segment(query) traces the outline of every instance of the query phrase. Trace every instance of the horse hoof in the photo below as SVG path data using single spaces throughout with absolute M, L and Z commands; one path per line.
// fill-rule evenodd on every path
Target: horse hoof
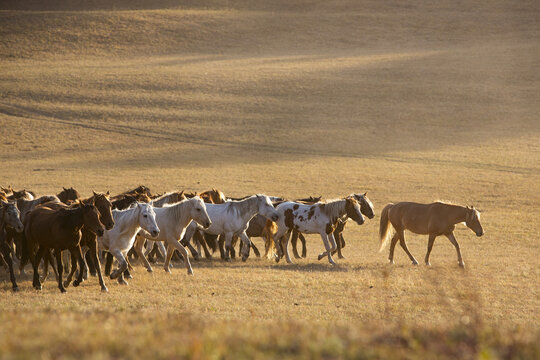
M 465 268 L 465 266 L 463 262 L 458 264 L 460 268 Z
M 76 287 L 77 287 L 81 284 L 80 283 L 78 280 L 74 280 L 73 282 L 73 286 Z
M 249 256 L 243 256 L 242 259 L 243 262 L 247 262 L 246 261 L 248 257 Z
M 171 274 L 171 272 L 169 268 L 165 268 L 167 269 L 164 269 L 166 273 Z
M 190 268 L 187 272 L 187 274 L 192 276 L 193 274 L 193 272 Z
M 431 266 L 430 262 L 426 262 L 425 265 L 427 266 Z
M 415 266 L 419 264 L 418 263 L 417 261 L 413 261 L 412 264 L 413 265 Z
M 151 268 L 147 268 L 147 272 L 152 273 L 153 271 L 153 269 Z
M 92 272 L 91 271 L 90 276 L 95 277 L 97 276 L 97 273 L 96 272 Z M 87 277 L 88 279 L 88 276 Z
M 230 258 L 225 258 L 224 261 L 228 262 L 232 262 L 232 259 Z
M 62 288 L 59 288 L 61 292 L 62 293 L 66 293 L 67 292 L 65 288 L 61 287 Z
M 66 279 L 66 282 L 65 280 L 63 284 L 64 286 L 65 287 L 69 287 L 70 283 L 70 281 L 69 283 Z
M 338 255 L 338 258 L 340 259 L 344 259 L 346 258 L 342 255 Z
M 102 292 L 107 292 L 108 293 L 109 292 L 107 287 L 105 286 L 104 285 L 101 289 Z
M 15 292 L 18 292 L 19 290 L 18 286 L 15 286 L 11 289 Z
M 126 276 L 125 274 L 125 278 L 129 279 L 133 279 L 133 276 L 131 274 L 127 274 Z
M 122 279 L 119 279 L 118 282 L 120 285 L 128 285 L 128 282 Z
M 318 257 L 319 262 L 325 255 L 319 254 Z

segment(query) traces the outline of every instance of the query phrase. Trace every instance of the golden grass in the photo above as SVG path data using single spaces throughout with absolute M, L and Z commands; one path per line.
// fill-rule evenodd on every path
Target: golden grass
M 293 198 L 319 194 L 331 198 L 366 190 L 378 213 L 387 202 L 447 200 L 480 208 L 486 235 L 480 239 L 460 224 L 456 232 L 467 269 L 458 269 L 453 248 L 446 239 L 436 240 L 430 268 L 411 266 L 402 250 L 396 248 L 396 266 L 386 265 L 387 253 L 378 254 L 378 217 L 361 226 L 347 225 L 345 256 L 335 268 L 315 257 L 323 248 L 318 236 L 308 236 L 308 258 L 289 265 L 251 258 L 246 262 L 223 263 L 217 259 L 194 262 L 195 277 L 188 277 L 179 263 L 168 276 L 158 264 L 151 275 L 138 265 L 128 288 L 106 280 L 111 293 L 101 294 L 95 278 L 62 295 L 50 279 L 42 292 L 33 292 L 29 275 L 18 278 L 22 292 L 13 294 L 6 273 L 1 272 L 0 358 L 126 358 L 130 357 L 301 358 L 335 357 L 348 358 L 538 358 L 539 317 L 538 214 L 540 176 L 538 62 L 539 54 L 538 3 L 497 1 L 476 4 L 420 1 L 407 5 L 362 1 L 303 1 L 299 2 L 219 1 L 178 2 L 168 1 L 57 1 L 46 2 L 6 2 L 0 6 L 0 157 L 2 164 L 0 184 L 32 189 L 39 193 L 56 193 L 64 186 L 73 186 L 86 196 L 96 189 L 119 192 L 143 183 L 160 192 L 175 189 L 203 191 L 215 186 L 231 197 L 263 192 Z M 422 261 L 428 239 L 408 233 L 409 249 Z

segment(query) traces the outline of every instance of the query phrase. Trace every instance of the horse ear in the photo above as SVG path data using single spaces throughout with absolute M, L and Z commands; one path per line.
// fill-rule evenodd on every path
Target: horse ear
M 96 196 L 97 195 L 95 191 L 92 189 L 93 195 Z
M 107 191 L 106 195 L 109 196 L 110 196 L 110 191 Z
M 68 191 L 67 190 L 69 189 L 66 189 L 64 186 L 63 189 L 64 191 Z
M 364 198 L 367 194 L 367 192 L 366 192 L 363 194 Z

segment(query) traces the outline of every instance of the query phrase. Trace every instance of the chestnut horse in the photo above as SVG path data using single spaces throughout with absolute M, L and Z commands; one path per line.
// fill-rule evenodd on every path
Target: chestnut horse
M 465 222 L 466 226 L 476 233 L 478 237 L 482 236 L 484 233 L 480 220 L 480 213 L 473 207 L 455 205 L 440 202 L 436 202 L 429 204 L 423 204 L 411 202 L 401 202 L 396 204 L 390 203 L 384 207 L 381 214 L 379 233 L 381 245 L 379 251 L 383 250 L 390 238 L 391 240 L 389 258 L 390 263 L 393 264 L 394 249 L 398 239 L 401 246 L 415 266 L 419 263 L 409 251 L 405 242 L 404 233 L 405 229 L 417 234 L 429 235 L 427 251 L 425 258 L 425 264 L 430 266 L 429 257 L 436 237 L 442 235 L 446 236 L 456 249 L 459 266 L 464 267 L 464 264 L 459 246 L 453 233 L 455 228 L 455 224 Z M 390 223 L 396 232 L 392 237 L 392 232 L 389 225 Z
M 80 247 L 81 233 L 81 229 L 83 226 L 98 235 L 103 235 L 104 231 L 103 226 L 99 220 L 99 213 L 94 204 L 84 204 L 80 203 L 76 208 L 62 208 L 55 210 L 45 206 L 37 207 L 28 214 L 25 220 L 23 251 L 27 253 L 30 258 L 33 269 L 33 285 L 38 291 L 42 288 L 39 277 L 38 268 L 41 258 L 49 253 L 51 249 L 54 250 L 58 269 L 58 286 L 61 292 L 66 292 L 62 282 L 63 266 L 61 259 L 61 252 L 64 250 L 70 250 L 73 255 L 76 251 L 81 264 L 81 269 L 84 266 Z

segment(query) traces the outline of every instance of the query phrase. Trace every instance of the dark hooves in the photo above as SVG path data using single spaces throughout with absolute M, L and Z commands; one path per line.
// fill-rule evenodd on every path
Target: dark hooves
M 74 280 L 73 282 L 73 286 L 76 287 L 77 287 L 81 284 L 80 283 L 78 280 Z
M 18 286 L 15 286 L 11 289 L 15 292 L 18 292 L 19 290 Z

